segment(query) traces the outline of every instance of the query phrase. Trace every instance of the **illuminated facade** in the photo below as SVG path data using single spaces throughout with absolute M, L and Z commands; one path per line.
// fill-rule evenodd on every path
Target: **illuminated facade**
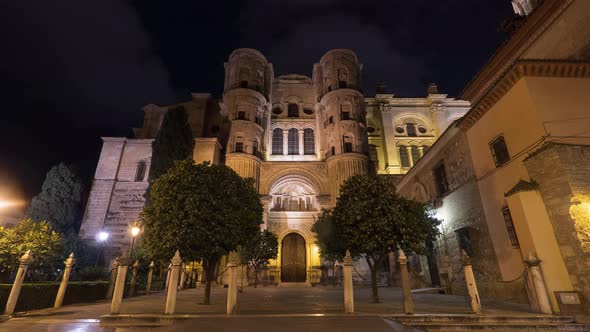
M 425 98 L 398 98 L 391 94 L 379 93 L 373 97 L 366 97 L 361 90 L 361 66 L 355 53 L 349 50 L 339 49 L 328 51 L 313 67 L 313 77 L 294 74 L 275 77 L 273 67 L 261 53 L 252 49 L 238 49 L 231 54 L 225 65 L 225 82 L 222 100 L 213 100 L 209 94 L 193 94 L 191 101 L 165 107 L 150 105 L 144 107 L 144 126 L 135 130 L 135 139 L 105 138 L 81 232 L 84 238 L 93 238 L 102 228 L 114 235 L 107 249 L 110 258 L 120 254 L 130 241 L 126 225 L 138 215 L 143 206 L 143 194 L 146 190 L 151 151 L 151 142 L 156 136 L 167 108 L 182 106 L 187 111 L 195 139 L 194 159 L 198 162 L 209 160 L 215 163 L 225 163 L 243 177 L 254 178 L 264 206 L 264 227 L 276 233 L 279 239 L 279 258 L 271 264 L 277 279 L 286 282 L 317 282 L 320 277 L 319 269 L 321 262 L 311 230 L 315 215 L 322 209 L 333 206 L 341 184 L 351 175 L 375 173 L 403 175 L 423 155 L 450 123 L 468 111 L 470 104 L 439 93 L 435 85 L 430 86 Z M 358 265 L 359 272 L 366 268 Z

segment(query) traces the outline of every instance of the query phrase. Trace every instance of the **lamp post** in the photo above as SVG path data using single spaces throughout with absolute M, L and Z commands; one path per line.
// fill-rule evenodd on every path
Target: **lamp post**
M 100 231 L 97 235 L 96 238 L 97 242 L 99 245 L 99 250 L 97 254 L 96 262 L 95 263 L 95 267 L 98 266 L 99 259 L 103 252 L 104 248 L 104 242 L 108 239 L 109 235 L 110 234 L 104 231 Z
M 132 226 L 131 230 L 132 240 L 130 247 L 129 253 L 129 257 L 133 258 L 132 257 L 135 239 L 140 232 L 140 228 L 139 227 L 135 225 L 136 226 Z

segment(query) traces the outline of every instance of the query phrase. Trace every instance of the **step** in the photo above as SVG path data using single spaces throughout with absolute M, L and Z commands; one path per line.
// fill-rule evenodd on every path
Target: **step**
M 479 315 L 457 314 L 417 314 L 413 315 L 392 315 L 388 317 L 406 324 L 417 324 L 421 323 L 444 324 L 475 324 L 479 323 L 492 324 L 508 324 L 512 323 L 516 324 L 525 323 L 539 324 L 552 323 L 559 324 L 574 323 L 576 319 L 572 316 L 542 315 Z
M 590 324 L 563 323 L 529 324 L 525 323 L 517 324 L 513 323 L 503 324 L 489 324 L 485 323 L 473 324 L 459 324 L 461 323 L 450 324 L 416 323 L 418 324 L 406 324 L 407 326 L 429 332 L 439 331 L 450 332 L 475 331 L 495 331 L 499 332 L 534 331 L 538 332 L 553 331 L 567 331 L 571 332 L 578 331 L 590 331 Z

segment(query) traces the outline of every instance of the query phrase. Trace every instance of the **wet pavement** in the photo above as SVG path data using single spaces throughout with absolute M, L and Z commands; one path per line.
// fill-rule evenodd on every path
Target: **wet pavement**
M 340 331 L 344 332 L 369 330 L 374 331 L 399 331 L 391 323 L 377 315 L 398 314 L 402 312 L 401 290 L 397 288 L 380 288 L 381 304 L 370 303 L 370 288 L 355 288 L 355 311 L 362 316 L 343 315 L 342 288 L 324 287 L 266 287 L 254 288 L 248 287 L 238 294 L 237 316 L 225 317 L 225 303 L 226 289 L 216 288 L 212 290 L 212 305 L 202 305 L 203 288 L 179 291 L 176 309 L 178 314 L 191 314 L 204 316 L 176 323 L 170 326 L 133 328 L 129 327 L 101 327 L 99 321 L 101 316 L 109 313 L 110 303 L 103 302 L 65 306 L 57 310 L 49 309 L 20 313 L 14 318 L 0 324 L 0 332 L 55 332 L 68 331 L 83 332 L 106 331 L 236 331 L 275 331 L 280 328 L 281 332 L 296 331 Z M 469 313 L 469 304 L 465 297 L 459 296 L 432 294 L 413 294 L 416 313 Z M 161 314 L 164 309 L 165 297 L 163 293 L 124 299 L 122 306 L 122 313 L 146 313 Z M 483 301 L 483 314 L 527 315 L 529 305 Z

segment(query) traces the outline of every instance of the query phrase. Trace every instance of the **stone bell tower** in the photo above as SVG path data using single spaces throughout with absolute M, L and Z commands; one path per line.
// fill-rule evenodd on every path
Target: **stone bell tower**
M 330 180 L 332 201 L 336 201 L 341 184 L 352 175 L 366 174 L 368 169 L 368 147 L 365 116 L 364 99 L 361 89 L 361 67 L 355 53 L 349 50 L 341 49 L 336 49 L 328 52 L 314 65 L 313 78 L 316 89 L 317 101 L 316 110 L 321 118 L 320 122 L 323 129 L 322 151 L 328 167 L 328 175 Z
M 272 86 L 273 72 L 272 66 L 260 52 L 252 49 L 238 49 L 231 53 L 228 61 L 225 65 L 225 79 L 223 100 L 220 104 L 222 115 L 226 116 L 231 122 L 231 127 L 226 150 L 226 164 L 233 169 L 241 176 L 246 178 L 250 177 L 255 179 L 256 188 L 258 188 L 260 175 L 260 167 L 265 149 L 264 142 L 264 132 L 269 120 L 269 105 Z

